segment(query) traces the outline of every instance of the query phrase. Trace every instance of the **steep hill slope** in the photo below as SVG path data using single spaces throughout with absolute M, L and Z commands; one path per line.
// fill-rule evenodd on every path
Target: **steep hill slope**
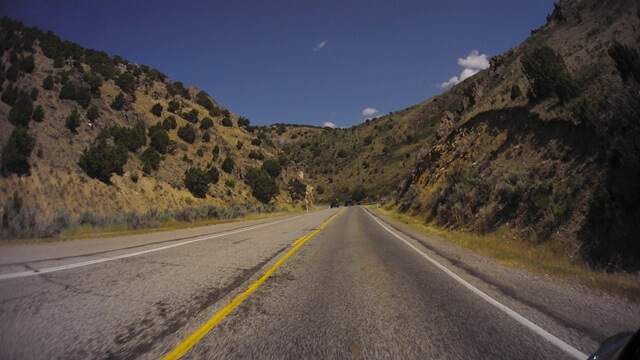
M 474 108 L 461 112 L 453 131 L 417 161 L 415 169 L 399 195 L 402 209 L 419 213 L 427 219 L 449 227 L 488 232 L 504 227 L 517 231 L 519 237 L 538 243 L 557 242 L 571 259 L 583 259 L 594 265 L 614 269 L 637 269 L 640 265 L 639 187 L 640 173 L 640 60 L 638 56 L 640 17 L 636 1 L 618 1 L 605 3 L 584 1 L 562 1 L 557 5 L 548 22 L 519 47 L 493 60 L 491 68 L 474 80 L 488 79 L 483 91 L 485 95 Z M 516 84 L 528 97 L 506 98 Z
M 1 20 L 2 54 L 0 61 L 0 84 L 2 95 L 0 106 L 0 146 L 3 150 L 0 200 L 4 205 L 14 198 L 29 213 L 28 220 L 15 218 L 16 227 L 37 227 L 36 221 L 68 213 L 75 217 L 86 211 L 105 215 L 132 211 L 140 213 L 192 206 L 212 205 L 227 208 L 235 206 L 253 209 L 263 209 L 245 178 L 250 168 L 260 168 L 265 160 L 278 158 L 279 149 L 269 142 L 261 142 L 258 137 L 265 138 L 244 119 L 219 106 L 207 93 L 171 80 L 157 70 L 67 42 L 56 36 L 5 18 Z M 298 177 L 298 173 L 286 170 L 272 173 L 275 182 L 267 180 L 268 185 L 279 185 L 280 191 L 272 191 L 261 201 L 278 206 L 291 202 L 291 195 L 285 191 L 289 179 Z M 11 207 L 4 206 L 4 226 L 11 222 Z M 186 179 L 187 169 L 196 168 L 191 174 L 191 184 Z M 227 158 L 233 159 L 234 166 L 222 166 Z
M 637 56 L 640 39 L 640 13 L 637 2 L 625 0 L 607 2 L 567 0 L 557 3 L 545 24 L 521 45 L 492 59 L 490 67 L 438 96 L 416 105 L 344 130 L 327 130 L 283 146 L 307 170 L 313 182 L 327 189 L 323 199 L 382 197 L 426 221 L 450 228 L 484 233 L 506 228 L 514 232 L 517 237 L 537 243 L 554 242 L 570 259 L 608 268 L 637 269 L 640 265 L 639 218 L 640 184 L 640 61 Z

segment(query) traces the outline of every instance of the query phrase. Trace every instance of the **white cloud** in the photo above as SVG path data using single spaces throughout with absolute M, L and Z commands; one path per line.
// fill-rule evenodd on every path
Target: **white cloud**
M 480 71 L 481 70 L 473 69 L 464 69 L 460 76 L 460 81 L 463 81 L 468 78 L 474 75 Z
M 447 81 L 440 84 L 439 87 L 446 88 L 459 83 L 483 70 L 490 66 L 488 56 L 487 54 L 480 54 L 477 50 L 473 50 L 466 58 L 458 58 L 457 64 L 464 68 L 459 77 L 455 76 L 452 77 Z
M 368 107 L 362 111 L 362 115 L 365 116 L 371 116 L 379 112 L 377 109 Z
M 318 51 L 324 48 L 327 44 L 328 40 L 324 40 L 314 47 L 313 51 Z
M 487 54 L 479 54 L 478 50 L 473 50 L 465 59 L 459 58 L 458 60 L 458 64 L 466 69 L 470 69 L 481 70 L 485 69 L 489 67 L 489 60 Z
M 439 87 L 444 88 L 454 85 L 460 82 L 459 78 L 457 76 L 453 76 L 447 81 L 440 84 Z
M 331 122 L 324 122 L 323 127 L 335 128 L 337 127 L 336 124 L 335 124 Z

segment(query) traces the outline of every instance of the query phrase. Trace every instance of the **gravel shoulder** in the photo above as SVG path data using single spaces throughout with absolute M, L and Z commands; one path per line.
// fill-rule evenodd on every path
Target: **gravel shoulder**
M 379 218 L 416 244 L 420 244 L 431 256 L 463 278 L 471 282 L 482 290 L 518 310 L 522 314 L 539 315 L 560 326 L 573 329 L 576 338 L 584 338 L 597 343 L 614 334 L 625 331 L 636 331 L 640 323 L 640 304 L 603 292 L 597 291 L 565 279 L 552 276 L 535 274 L 501 265 L 489 257 L 478 254 L 435 236 L 418 231 L 410 226 L 383 215 L 374 214 Z

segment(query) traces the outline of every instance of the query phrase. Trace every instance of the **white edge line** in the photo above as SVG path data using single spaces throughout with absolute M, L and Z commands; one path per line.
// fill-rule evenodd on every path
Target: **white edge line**
M 5 274 L 0 274 L 0 280 L 10 279 L 38 275 L 86 266 L 104 262 L 117 260 L 141 255 L 169 249 L 180 246 L 202 241 L 249 231 L 264 227 L 299 218 L 310 214 L 304 214 L 293 217 L 247 227 L 241 229 L 228 231 L 213 235 L 198 237 L 194 239 L 181 242 L 174 244 L 151 249 L 134 252 L 112 257 L 90 260 L 58 266 L 36 270 L 32 270 L 21 272 Z M 147 245 L 151 246 L 154 244 L 149 244 Z M 119 251 L 115 249 L 111 251 Z M 38 260 L 40 261 L 47 261 L 46 260 Z M 90 254 L 85 256 L 91 256 Z
M 471 291 L 489 303 L 502 311 L 517 321 L 556 346 L 567 353 L 578 359 L 586 359 L 588 356 L 537 325 L 508 307 L 499 302 L 483 292 L 466 281 L 438 262 L 427 255 L 415 246 L 387 227 L 367 210 L 366 213 L 374 219 L 379 225 L 404 243 L 434 265 Z

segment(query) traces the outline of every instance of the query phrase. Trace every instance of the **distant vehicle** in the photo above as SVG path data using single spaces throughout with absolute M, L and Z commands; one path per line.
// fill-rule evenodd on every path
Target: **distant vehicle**
M 640 328 L 636 333 L 630 332 L 620 333 L 608 338 L 601 343 L 599 348 L 587 360 L 623 360 L 640 359 Z
M 354 205 L 354 201 L 352 200 L 348 200 L 346 201 L 345 202 L 345 206 L 352 206 Z
M 340 203 L 336 202 L 331 202 L 331 208 L 335 208 L 340 207 Z

